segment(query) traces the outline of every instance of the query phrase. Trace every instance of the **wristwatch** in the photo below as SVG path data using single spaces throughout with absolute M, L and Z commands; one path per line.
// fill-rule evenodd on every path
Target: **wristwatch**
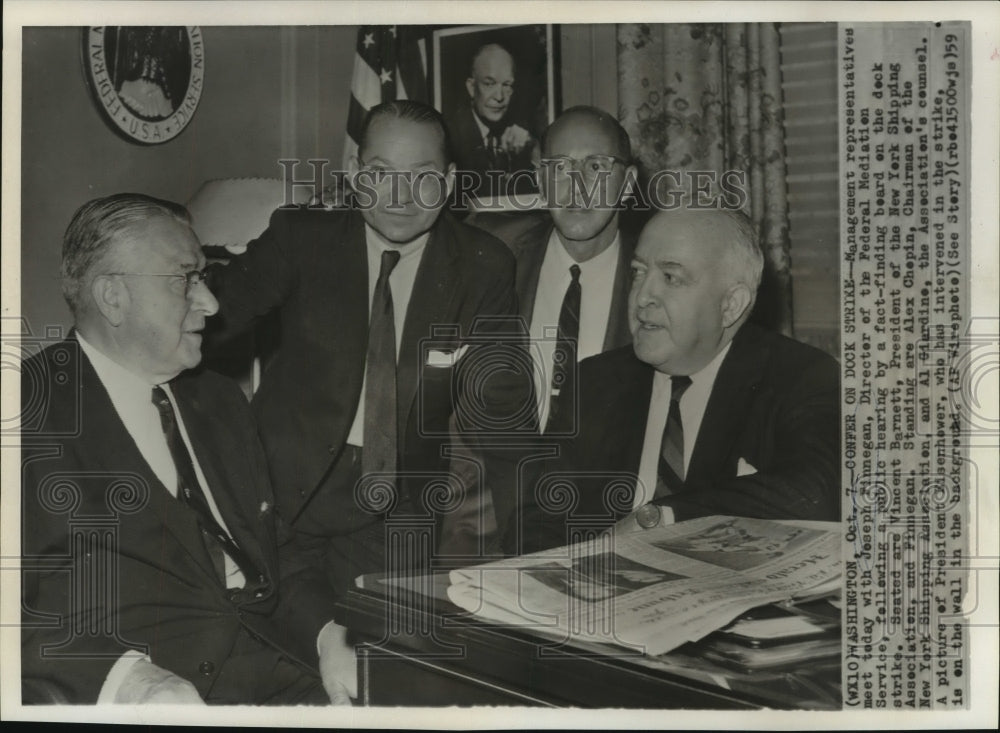
M 661 510 L 659 505 L 648 503 L 637 509 L 635 515 L 637 523 L 644 529 L 650 529 L 659 525 L 661 518 Z

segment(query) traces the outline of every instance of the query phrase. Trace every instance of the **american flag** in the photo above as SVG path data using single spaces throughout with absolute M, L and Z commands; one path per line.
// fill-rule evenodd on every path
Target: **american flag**
M 361 26 L 359 29 L 351 83 L 351 95 L 344 154 L 345 169 L 350 158 L 356 154 L 362 121 L 370 108 L 385 101 L 406 98 L 425 102 L 429 99 L 426 68 L 425 26 Z

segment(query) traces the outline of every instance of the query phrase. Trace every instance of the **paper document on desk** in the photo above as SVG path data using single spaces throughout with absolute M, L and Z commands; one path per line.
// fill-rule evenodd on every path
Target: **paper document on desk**
M 750 608 L 768 603 L 835 591 L 840 585 L 841 528 L 837 523 L 800 525 L 745 518 L 713 516 L 625 535 L 605 534 L 592 541 L 454 571 L 450 574 L 449 600 L 478 616 L 496 622 L 538 629 L 547 636 L 557 631 L 569 644 L 575 640 L 611 644 L 652 655 L 663 654 L 687 642 L 696 640 L 722 627 Z

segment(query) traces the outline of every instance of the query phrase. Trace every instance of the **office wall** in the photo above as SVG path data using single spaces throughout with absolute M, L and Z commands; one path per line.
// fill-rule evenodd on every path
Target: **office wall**
M 81 30 L 77 28 L 27 28 L 23 34 L 22 179 L 21 223 L 22 243 L 22 311 L 35 335 L 48 326 L 68 327 L 71 318 L 58 292 L 58 271 L 62 233 L 76 207 L 92 197 L 123 191 L 136 191 L 185 202 L 206 179 L 236 176 L 279 176 L 279 157 L 325 157 L 340 161 L 356 30 L 355 26 L 294 28 L 246 27 L 204 27 L 205 77 L 201 103 L 190 125 L 176 139 L 158 146 L 133 145 L 114 133 L 105 123 L 89 95 L 80 58 Z
M 206 69 L 203 97 L 192 123 L 179 137 L 163 145 L 144 147 L 127 142 L 111 131 L 89 96 L 80 59 L 81 31 L 76 28 L 29 28 L 24 31 L 22 134 L 22 312 L 35 335 L 52 325 L 67 328 L 71 320 L 58 290 L 58 269 L 62 234 L 75 208 L 92 197 L 122 191 L 138 191 L 184 202 L 209 178 L 280 175 L 276 160 L 282 157 L 341 159 L 356 26 L 286 27 L 205 27 Z M 617 112 L 617 81 L 615 25 L 562 25 L 559 29 L 562 107 L 591 104 Z M 830 268 L 836 264 L 836 240 L 803 236 L 793 242 L 795 321 L 804 338 L 835 352 L 839 325 L 830 292 Z

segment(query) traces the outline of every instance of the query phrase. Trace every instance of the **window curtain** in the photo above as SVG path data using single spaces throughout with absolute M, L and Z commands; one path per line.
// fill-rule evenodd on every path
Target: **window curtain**
M 658 170 L 689 171 L 744 171 L 749 197 L 745 208 L 757 228 L 765 258 L 765 273 L 753 319 L 787 335 L 793 335 L 789 243 L 784 157 L 784 141 L 778 29 L 775 23 L 735 23 L 727 24 L 620 24 L 617 31 L 619 117 L 632 139 L 641 172 L 647 176 Z

